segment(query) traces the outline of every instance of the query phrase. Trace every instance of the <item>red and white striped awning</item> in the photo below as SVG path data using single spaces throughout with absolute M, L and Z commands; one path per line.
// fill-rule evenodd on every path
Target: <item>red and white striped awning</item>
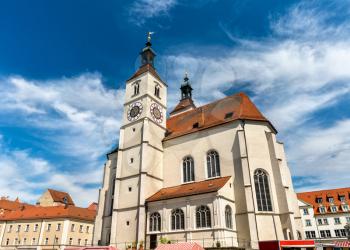
M 334 242 L 334 245 L 337 247 L 350 247 L 350 241 L 338 241 Z
M 205 249 L 196 243 L 186 242 L 187 243 L 183 243 L 165 244 L 161 244 L 155 249 L 158 250 L 203 250 Z

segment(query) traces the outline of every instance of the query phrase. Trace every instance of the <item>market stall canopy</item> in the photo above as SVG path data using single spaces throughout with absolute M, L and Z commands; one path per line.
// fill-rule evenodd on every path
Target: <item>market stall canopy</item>
M 205 249 L 196 243 L 175 243 L 173 244 L 162 244 L 157 247 L 156 250 L 203 250 Z

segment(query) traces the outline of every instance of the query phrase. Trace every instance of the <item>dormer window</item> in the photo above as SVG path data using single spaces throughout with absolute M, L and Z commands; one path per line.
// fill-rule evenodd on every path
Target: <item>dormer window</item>
M 319 207 L 319 212 L 323 214 L 326 213 L 326 208 L 324 207 Z
M 227 119 L 232 118 L 233 114 L 233 112 L 230 112 L 225 114 L 225 118 L 223 119 Z
M 154 95 L 159 98 L 160 98 L 160 89 L 159 85 L 157 85 L 155 86 L 155 90 Z
M 339 198 L 339 199 L 341 202 L 345 202 L 345 196 L 344 195 L 340 195 Z
M 322 199 L 321 197 L 317 197 L 316 199 L 316 203 L 321 204 L 323 200 Z
M 337 211 L 337 207 L 335 206 L 331 206 L 331 211 L 332 213 L 336 213 Z
M 332 197 L 328 197 L 328 202 L 330 203 L 334 203 L 334 198 Z
M 349 210 L 349 205 L 342 205 L 342 209 L 344 212 L 348 212 Z

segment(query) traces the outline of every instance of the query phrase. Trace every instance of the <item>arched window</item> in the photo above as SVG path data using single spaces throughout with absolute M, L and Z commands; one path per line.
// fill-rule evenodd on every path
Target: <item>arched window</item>
M 159 213 L 157 212 L 155 212 L 150 215 L 150 221 L 149 228 L 150 232 L 155 231 L 161 231 L 161 217 Z
M 139 89 L 140 85 L 139 87 L 139 82 L 136 82 L 134 85 L 134 95 L 138 95 L 139 93 Z
M 159 99 L 160 97 L 160 88 L 157 84 L 155 87 L 155 93 L 154 91 L 155 97 L 156 95 Z
M 206 206 L 202 205 L 202 206 L 197 207 L 196 212 L 196 224 L 197 228 L 204 228 L 211 227 L 211 218 L 210 209 Z
M 226 205 L 225 210 L 225 220 L 226 228 L 228 228 L 232 229 L 232 210 L 230 206 L 228 205 Z
M 258 210 L 259 211 L 272 211 L 272 207 L 271 198 L 269 187 L 268 176 L 266 172 L 260 169 L 259 169 L 254 172 L 254 178 L 256 195 Z
M 187 182 L 194 181 L 194 161 L 192 157 L 188 156 L 183 159 L 183 182 Z
M 207 153 L 207 166 L 208 178 L 220 176 L 220 166 L 219 155 L 216 150 L 212 150 Z
M 172 230 L 179 230 L 184 229 L 184 212 L 180 209 L 173 209 L 171 213 L 171 226 Z

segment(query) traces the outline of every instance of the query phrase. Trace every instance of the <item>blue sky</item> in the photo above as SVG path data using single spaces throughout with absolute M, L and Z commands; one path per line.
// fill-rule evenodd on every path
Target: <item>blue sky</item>
M 0 12 L 0 165 L 1 172 L 0 194 L 33 202 L 48 187 L 69 191 L 78 204 L 85 205 L 97 198 L 105 155 L 117 143 L 123 99 L 124 82 L 138 68 L 138 53 L 144 45 L 146 31 L 154 31 L 153 46 L 157 53 L 156 68 L 169 85 L 169 107 L 174 106 L 179 98 L 178 88 L 184 73 L 188 70 L 194 89 L 194 96 L 197 106 L 239 91 L 245 91 L 279 130 L 278 139 L 284 142 L 296 189 L 303 190 L 349 186 L 348 163 L 350 156 L 350 97 L 350 1 L 272 1 L 204 0 L 200 1 L 168 0 L 88 1 L 84 0 L 66 1 L 18 1 L 1 1 Z

